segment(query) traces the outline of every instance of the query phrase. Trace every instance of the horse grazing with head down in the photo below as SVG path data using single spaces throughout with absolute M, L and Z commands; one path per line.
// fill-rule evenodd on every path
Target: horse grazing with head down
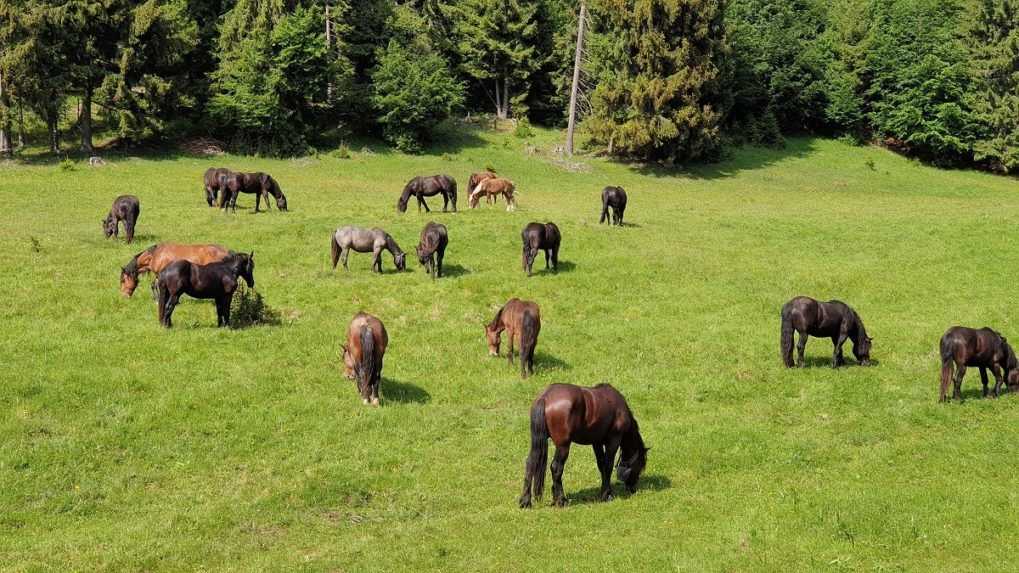
M 376 317 L 360 311 L 354 317 L 348 326 L 347 343 L 342 345 L 345 376 L 355 381 L 364 404 L 379 405 L 379 391 L 384 354 L 388 344 L 388 334 L 382 322 Z
M 411 196 L 416 196 L 419 213 L 423 206 L 426 212 L 431 212 L 424 198 L 441 194 L 444 201 L 443 211 L 444 213 L 451 202 L 453 211 L 457 212 L 457 188 L 456 181 L 448 175 L 435 175 L 433 176 L 416 176 L 407 183 L 397 203 L 398 212 L 402 213 L 406 211 L 408 202 Z
M 160 323 L 167 328 L 172 327 L 172 314 L 181 296 L 185 294 L 198 299 L 215 299 L 217 311 L 217 326 L 228 326 L 230 318 L 230 307 L 233 295 L 238 285 L 238 279 L 243 278 L 251 289 L 255 287 L 253 253 L 248 254 L 240 253 L 232 253 L 221 261 L 204 265 L 198 265 L 185 260 L 178 260 L 167 267 L 158 275 L 157 284 L 159 292 L 158 313 Z
M 442 264 L 445 250 L 448 244 L 448 234 L 447 229 L 444 225 L 433 222 L 428 222 L 422 231 L 419 243 L 415 249 L 420 262 L 433 279 L 442 276 Z
M 223 190 L 222 185 L 225 184 L 225 178 L 232 172 L 226 168 L 208 168 L 204 174 L 203 179 L 205 193 L 207 202 L 210 208 L 217 203 L 219 193 Z
M 151 272 L 157 274 L 173 262 L 180 260 L 186 260 L 194 264 L 203 265 L 222 260 L 232 252 L 220 245 L 210 244 L 197 244 L 191 245 L 172 243 L 161 243 L 150 247 L 134 256 L 121 270 L 120 281 L 120 291 L 125 296 L 132 296 L 137 287 L 140 274 Z M 153 295 L 156 296 L 156 283 L 152 282 Z
M 231 172 L 225 175 L 221 175 L 221 188 L 223 192 L 220 206 L 224 209 L 229 208 L 236 212 L 236 201 L 240 193 L 256 194 L 256 207 L 255 212 L 259 212 L 261 199 L 264 198 L 267 210 L 271 209 L 269 199 L 270 195 L 274 197 L 279 211 L 288 211 L 287 200 L 276 180 L 268 174 L 261 172 L 249 173 Z
M 808 297 L 800 296 L 792 299 L 783 306 L 781 313 L 781 354 L 786 367 L 793 367 L 793 337 L 794 331 L 800 335 L 797 345 L 798 358 L 796 365 L 802 367 L 804 362 L 804 352 L 808 336 L 831 338 L 834 346 L 832 361 L 832 368 L 837 368 L 845 364 L 842 347 L 848 338 L 853 344 L 853 352 L 861 366 L 869 366 L 872 339 L 868 336 L 862 321 L 857 312 L 841 301 L 821 302 Z
M 486 169 L 485 171 L 473 173 L 470 177 L 468 183 L 468 189 L 469 193 L 476 189 L 479 184 L 483 181 L 497 177 L 496 173 L 492 170 Z M 490 203 L 493 201 L 493 196 L 487 195 L 487 202 Z
M 532 275 L 533 263 L 539 249 L 545 251 L 546 269 L 550 268 L 555 272 L 558 267 L 558 253 L 561 241 L 561 236 L 558 228 L 553 222 L 543 223 L 531 222 L 521 232 L 523 247 L 522 256 L 524 269 L 528 276 Z
M 332 266 L 334 271 L 342 254 L 342 260 L 345 270 L 349 270 L 347 263 L 350 249 L 363 253 L 373 253 L 372 270 L 382 274 L 382 261 L 381 252 L 386 249 L 391 253 L 397 270 L 401 271 L 406 269 L 405 254 L 392 237 L 382 229 L 378 228 L 369 229 L 353 226 L 346 226 L 336 230 L 331 237 Z
M 531 448 L 525 463 L 523 492 L 519 500 L 520 508 L 531 508 L 532 498 L 540 500 L 543 494 L 549 438 L 553 441 L 556 451 L 551 467 L 553 482 L 553 504 L 563 507 L 567 502 L 563 489 L 562 476 L 572 443 L 592 445 L 602 482 L 600 496 L 602 502 L 613 499 L 611 480 L 612 467 L 615 463 L 617 450 L 621 449 L 617 470 L 617 477 L 631 494 L 635 492 L 640 476 L 646 465 L 648 448 L 644 444 L 637 422 L 623 396 L 612 385 L 602 384 L 589 388 L 566 384 L 554 384 L 547 387 L 532 405 L 530 413 Z
M 515 192 L 515 185 L 509 179 L 494 177 L 481 181 L 473 190 L 469 198 L 469 205 L 472 209 L 478 206 L 480 197 L 483 195 L 489 198 L 496 197 L 501 194 L 506 198 L 507 206 L 507 211 L 512 211 L 516 209 Z
M 974 366 L 979 367 L 983 389 L 983 396 L 988 397 L 988 380 L 986 370 L 990 369 L 996 381 L 993 391 L 994 398 L 998 397 L 1003 384 L 1008 384 L 1006 390 L 1019 386 L 1019 365 L 1014 351 L 1005 338 L 990 328 L 975 329 L 957 326 L 945 332 L 940 341 L 940 353 L 942 365 L 939 401 L 943 402 L 947 401 L 947 390 L 950 378 L 954 385 L 952 398 L 962 400 L 961 389 L 962 382 L 967 367 Z M 954 380 L 952 374 L 953 364 L 955 368 Z
M 608 186 L 603 189 L 602 196 L 602 203 L 603 207 L 600 218 L 599 223 L 604 223 L 608 221 L 609 216 L 610 207 L 612 211 L 610 224 L 622 226 L 623 222 L 623 216 L 626 208 L 627 200 L 626 192 L 621 187 L 615 186 Z
M 133 240 L 135 228 L 137 220 L 140 214 L 140 201 L 136 196 L 130 195 L 123 195 L 117 197 L 114 201 L 111 208 L 106 217 L 101 221 L 106 239 L 112 236 L 119 237 L 119 225 L 122 220 L 123 222 L 126 234 L 126 242 L 130 244 Z
M 508 357 L 510 365 L 513 365 L 514 343 L 518 345 L 522 378 L 527 378 L 528 374 L 533 374 L 534 354 L 538 336 L 541 328 L 540 309 L 536 303 L 513 298 L 506 303 L 496 314 L 492 321 L 484 327 L 490 356 L 499 357 L 501 341 L 501 334 L 505 329 L 509 343 Z

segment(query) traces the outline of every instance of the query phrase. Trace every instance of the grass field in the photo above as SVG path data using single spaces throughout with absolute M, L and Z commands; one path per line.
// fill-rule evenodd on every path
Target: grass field
M 1013 542 L 1019 503 L 1019 399 L 983 400 L 976 371 L 966 376 L 964 404 L 937 405 L 938 338 L 949 325 L 993 326 L 1018 339 L 1019 187 L 1014 179 L 925 167 L 884 151 L 817 139 L 792 140 L 783 150 L 743 149 L 721 164 L 667 172 L 586 159 L 580 172 L 566 171 L 542 154 L 559 135 L 543 131 L 526 143 L 509 135 L 472 131 L 426 156 L 376 152 L 292 160 L 109 156 L 107 166 L 64 170 L 46 162 L 0 165 L 0 297 L 0 569 L 12 571 L 306 570 L 311 571 L 1005 571 L 1019 568 Z M 575 445 L 563 478 L 571 506 L 526 510 L 516 508 L 528 444 L 528 408 L 545 384 L 613 384 L 628 398 L 652 452 L 639 492 L 599 504 L 597 471 L 590 448 Z M 168 241 L 217 242 L 255 254 L 258 291 L 286 318 L 281 326 L 216 330 L 212 303 L 187 301 L 177 309 L 172 332 L 159 327 L 146 280 L 131 300 L 117 293 L 118 268 L 151 243 Z M 874 339 L 875 367 L 830 370 L 830 342 L 811 340 L 806 369 L 785 370 L 778 354 L 780 306 L 797 294 L 843 299 L 858 309 Z M 432 283 L 410 256 L 408 272 L 371 274 L 368 256 L 352 254 L 350 273 L 329 269 L 329 233 L 343 224 L 382 225 L 410 252 L 429 217 L 449 226 L 448 277 Z M 365 408 L 342 371 L 338 350 L 348 320 L 361 308 L 382 318 L 390 334 L 380 409 Z M 271 172 L 282 184 L 292 212 L 227 216 L 204 205 L 201 173 L 211 165 Z M 487 358 L 481 325 L 511 296 L 536 300 L 543 310 L 535 376 L 525 381 L 505 361 Z M 461 213 L 396 214 L 395 201 L 406 178 L 448 172 L 461 181 Z M 520 269 L 520 229 L 530 220 L 553 220 L 562 228 L 561 272 L 526 278 Z M 518 183 L 520 209 L 466 209 L 465 177 L 488 164 Z M 103 239 L 99 223 L 116 194 L 139 195 L 143 206 L 135 245 Z M 620 184 L 630 195 L 626 228 L 598 227 L 600 188 Z

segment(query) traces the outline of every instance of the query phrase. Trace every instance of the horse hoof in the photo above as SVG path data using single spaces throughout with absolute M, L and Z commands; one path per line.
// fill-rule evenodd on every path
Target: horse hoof
M 569 502 L 570 501 L 566 498 L 564 497 L 554 501 L 554 505 L 557 507 L 564 507 L 568 506 Z
M 380 403 L 378 398 L 373 398 L 371 401 L 371 405 L 377 407 L 378 407 Z
M 532 508 L 532 504 L 530 499 L 528 498 L 521 498 L 519 501 L 519 507 L 522 509 L 528 509 Z
M 370 400 L 362 398 L 363 405 L 369 405 L 369 401 Z

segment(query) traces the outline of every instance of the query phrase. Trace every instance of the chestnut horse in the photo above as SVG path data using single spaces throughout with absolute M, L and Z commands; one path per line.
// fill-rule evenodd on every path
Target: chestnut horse
M 248 173 L 232 172 L 221 178 L 221 186 L 222 194 L 220 207 L 224 209 L 229 208 L 236 212 L 236 203 L 239 193 L 256 194 L 256 205 L 255 212 L 259 212 L 261 199 L 264 197 L 267 210 L 271 210 L 269 199 L 270 194 L 274 197 L 279 211 L 288 211 L 286 198 L 276 180 L 269 175 L 262 172 Z
M 485 332 L 490 356 L 499 356 L 502 330 L 506 330 L 509 343 L 508 360 L 513 365 L 514 344 L 516 342 L 519 349 L 519 353 L 522 378 L 527 378 L 528 374 L 533 374 L 534 353 L 541 325 L 540 316 L 540 308 L 536 303 L 513 298 L 506 303 L 496 314 L 491 323 L 485 325 Z
M 433 279 L 442 276 L 442 264 L 445 250 L 448 244 L 448 231 L 444 225 L 433 222 L 428 222 L 422 231 L 420 241 L 416 248 L 419 261 Z
M 417 197 L 419 213 L 423 206 L 426 212 L 431 212 L 423 198 L 442 194 L 444 202 L 443 212 L 447 211 L 447 207 L 452 203 L 452 211 L 457 212 L 457 185 L 455 180 L 447 175 L 436 175 L 434 176 L 419 176 L 412 179 L 407 183 L 397 203 L 398 212 L 402 213 L 406 211 L 408 202 L 411 196 Z
M 222 187 L 225 183 L 225 177 L 231 174 L 230 170 L 226 168 L 209 168 L 204 174 L 203 178 L 204 188 L 208 205 L 212 207 L 217 201 L 219 193 L 222 191 Z
M 561 241 L 561 235 L 557 226 L 550 222 L 544 224 L 533 222 L 525 227 L 522 232 L 523 254 L 523 267 L 528 276 L 532 275 L 533 263 L 539 249 L 545 251 L 546 269 L 550 268 L 556 273 L 558 266 L 558 253 Z
M 476 189 L 479 184 L 483 181 L 497 177 L 494 171 L 486 170 L 485 171 L 474 173 L 470 176 L 468 184 L 468 191 L 469 193 Z M 492 203 L 493 197 L 491 196 L 486 196 L 488 203 Z
M 481 181 L 475 189 L 473 189 L 469 198 L 469 205 L 472 209 L 478 206 L 480 197 L 484 195 L 489 198 L 496 197 L 501 194 L 506 198 L 507 206 L 507 211 L 512 211 L 516 209 L 515 192 L 515 186 L 510 180 L 496 177 Z
M 119 225 L 122 220 L 123 222 L 126 234 L 126 242 L 130 244 L 133 240 L 135 228 L 137 220 L 140 214 L 140 203 L 138 197 L 131 195 L 123 195 L 117 197 L 114 201 L 110 210 L 106 218 L 102 220 L 103 229 L 106 239 L 112 236 L 119 237 Z
M 345 376 L 355 381 L 364 404 L 379 405 L 379 389 L 384 356 L 388 343 L 388 334 L 382 322 L 376 317 L 360 311 L 353 318 L 348 327 L 347 343 L 342 345 Z
M 868 366 L 870 362 L 871 339 L 867 334 L 861 318 L 852 308 L 840 301 L 820 302 L 811 298 L 800 296 L 792 299 L 783 306 L 781 313 L 781 353 L 785 367 L 793 367 L 793 331 L 799 334 L 797 349 L 798 358 L 796 365 L 803 367 L 805 346 L 809 336 L 830 338 L 834 346 L 832 361 L 832 368 L 837 368 L 845 364 L 842 348 L 848 337 L 853 342 L 853 352 L 861 366 Z
M 623 222 L 623 216 L 626 208 L 627 200 L 627 196 L 623 188 L 616 186 L 608 186 L 603 189 L 602 196 L 602 201 L 603 207 L 600 218 L 599 223 L 609 222 L 610 224 L 622 226 Z M 610 222 L 609 220 L 609 213 L 610 207 L 612 211 Z
M 520 508 L 530 508 L 532 498 L 540 500 L 543 494 L 549 437 L 557 449 L 551 466 L 554 504 L 561 507 L 567 503 L 562 484 L 562 476 L 572 443 L 592 445 L 602 481 L 600 495 L 602 501 L 612 500 L 611 473 L 618 449 L 622 449 L 617 468 L 617 477 L 631 494 L 635 492 L 640 476 L 646 465 L 648 448 L 644 445 L 637 422 L 623 396 L 612 385 L 602 384 L 589 388 L 566 384 L 552 384 L 545 389 L 532 405 L 530 415 L 531 448 L 525 463 L 524 489 L 519 501 Z
M 159 293 L 158 310 L 159 321 L 166 328 L 172 328 L 172 314 L 181 296 L 185 294 L 198 299 L 215 299 L 217 311 L 217 326 L 229 326 L 230 308 L 233 295 L 237 288 L 239 279 L 243 278 L 251 289 L 255 287 L 253 253 L 248 254 L 240 253 L 232 253 L 222 261 L 201 265 L 195 264 L 185 260 L 179 260 L 172 263 L 159 273 L 157 283 Z
M 1013 350 L 1005 338 L 990 328 L 975 329 L 958 326 L 949 329 L 940 339 L 940 351 L 942 366 L 939 402 L 947 401 L 947 390 L 950 378 L 954 385 L 952 398 L 962 400 L 961 387 L 967 366 L 979 367 L 983 389 L 983 396 L 988 397 L 988 380 L 986 370 L 990 369 L 996 381 L 993 391 L 994 398 L 998 397 L 1003 384 L 1013 387 L 1019 384 L 1019 364 Z M 954 380 L 952 374 L 953 364 L 955 368 Z
M 185 260 L 197 264 L 202 265 L 220 261 L 230 254 L 229 250 L 220 245 L 210 244 L 193 244 L 161 243 L 150 247 L 134 256 L 121 270 L 120 285 L 121 294 L 128 297 L 132 296 L 138 284 L 139 274 L 151 272 L 158 274 L 171 263 L 178 260 Z M 153 294 L 155 294 L 155 281 L 153 287 Z

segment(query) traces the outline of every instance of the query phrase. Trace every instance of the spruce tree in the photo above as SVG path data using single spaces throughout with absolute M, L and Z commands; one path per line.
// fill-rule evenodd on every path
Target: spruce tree
M 975 146 L 976 159 L 988 163 L 994 169 L 1007 172 L 1019 171 L 1019 3 L 1015 0 L 983 0 L 974 36 L 974 59 L 981 86 L 975 97 L 974 107 L 985 127 L 981 138 Z

